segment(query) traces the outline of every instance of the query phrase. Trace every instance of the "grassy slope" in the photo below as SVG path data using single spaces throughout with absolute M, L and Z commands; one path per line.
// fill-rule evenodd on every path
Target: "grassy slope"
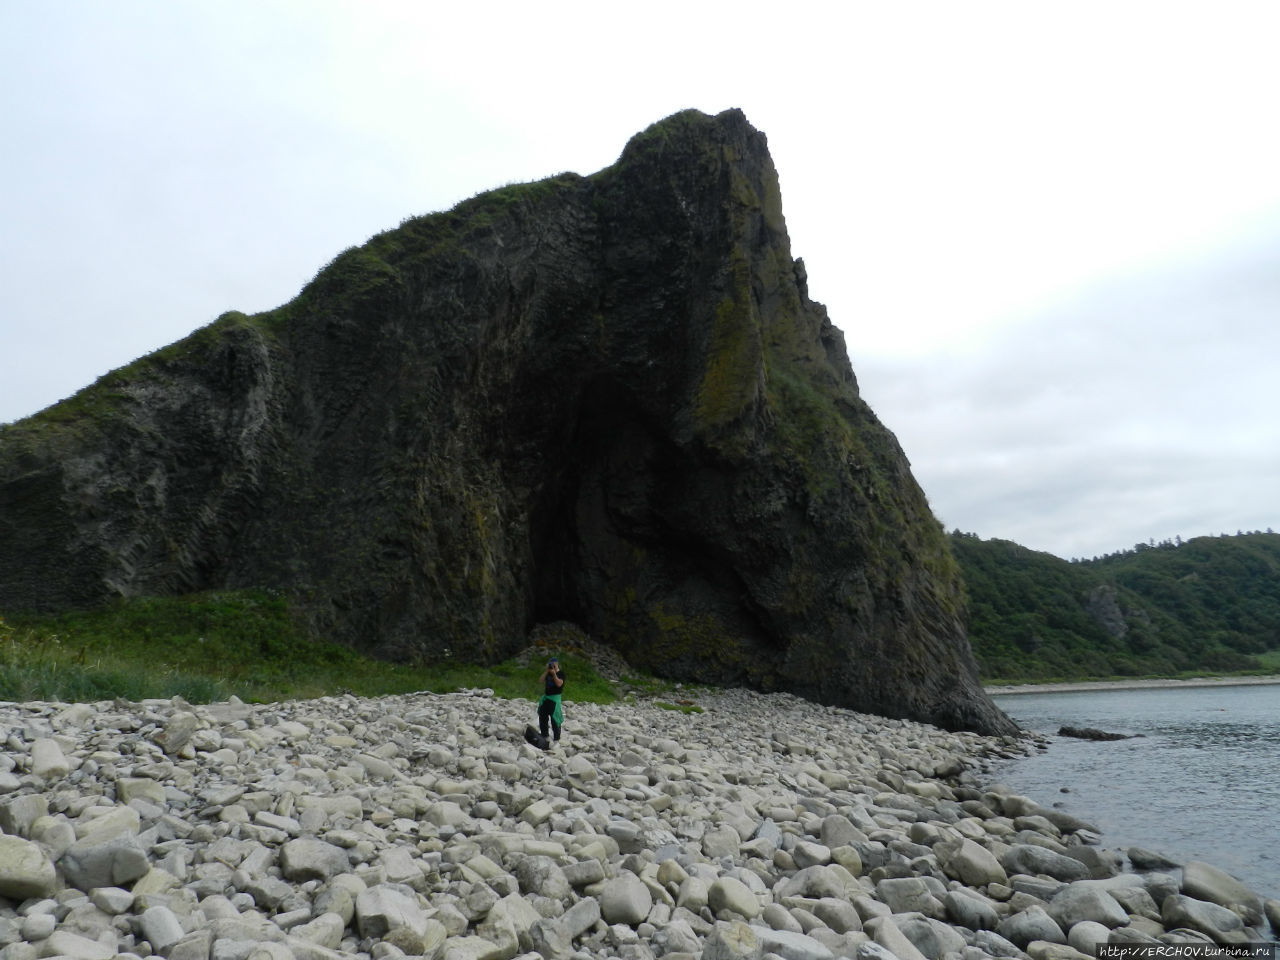
M 207 702 L 235 697 L 260 702 L 313 697 L 348 692 L 364 696 L 488 687 L 501 697 L 535 699 L 538 695 L 537 668 L 511 660 L 489 667 L 452 663 L 398 665 L 366 659 L 341 646 L 311 642 L 293 624 L 285 598 L 268 591 L 215 592 L 176 598 L 145 598 L 119 602 L 101 610 L 42 616 L 14 615 L 0 619 L 0 700 L 86 702 L 117 698 L 134 701 L 179 695 L 191 702 Z M 560 655 L 573 682 L 566 700 L 608 703 L 630 690 L 651 696 L 667 694 L 667 685 L 647 678 L 630 678 L 618 685 L 599 676 L 588 661 L 569 653 Z

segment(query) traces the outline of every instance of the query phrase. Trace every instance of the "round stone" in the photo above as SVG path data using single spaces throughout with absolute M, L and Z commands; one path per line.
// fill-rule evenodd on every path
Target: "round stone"
M 646 919 L 653 904 L 652 895 L 647 886 L 636 875 L 625 872 L 618 877 L 606 881 L 599 895 L 600 913 L 607 924 L 623 924 L 635 927 Z

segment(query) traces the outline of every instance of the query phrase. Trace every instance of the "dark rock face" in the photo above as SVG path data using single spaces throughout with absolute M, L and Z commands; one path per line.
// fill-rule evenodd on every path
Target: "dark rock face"
M 1011 733 L 1015 726 L 982 694 L 964 631 L 959 577 L 947 543 L 895 440 L 860 399 L 841 334 L 808 296 L 803 265 L 790 255 L 776 174 L 763 137 L 736 110 L 713 118 L 692 111 L 672 116 L 631 140 L 617 164 L 589 178 L 568 174 L 479 196 L 446 213 L 414 219 L 338 256 L 291 304 L 252 318 L 234 312 L 30 419 L 0 429 L 0 608 L 61 608 L 95 604 L 111 597 L 266 585 L 286 590 L 316 632 L 387 658 L 454 655 L 484 661 L 513 651 L 534 623 L 571 619 L 639 664 L 669 676 L 792 691 L 820 701 L 957 728 Z

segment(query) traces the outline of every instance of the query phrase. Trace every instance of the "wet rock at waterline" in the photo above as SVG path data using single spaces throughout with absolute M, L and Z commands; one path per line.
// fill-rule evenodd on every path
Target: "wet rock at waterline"
M 1096 741 L 1113 741 L 1141 737 L 1141 733 L 1136 735 L 1104 731 L 1096 728 L 1082 728 L 1070 726 L 1062 726 L 1058 731 L 1059 736 Z

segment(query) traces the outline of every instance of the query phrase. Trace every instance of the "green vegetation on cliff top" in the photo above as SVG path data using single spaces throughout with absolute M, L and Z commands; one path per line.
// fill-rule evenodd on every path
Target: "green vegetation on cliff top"
M 991 682 L 1187 675 L 1194 673 L 1269 673 L 1280 667 L 1280 533 L 1254 533 L 1136 545 L 1134 549 L 1091 560 L 1070 562 L 1002 540 L 986 540 L 958 531 L 952 534 L 952 548 L 964 575 L 970 613 L 969 637 L 984 680 Z

